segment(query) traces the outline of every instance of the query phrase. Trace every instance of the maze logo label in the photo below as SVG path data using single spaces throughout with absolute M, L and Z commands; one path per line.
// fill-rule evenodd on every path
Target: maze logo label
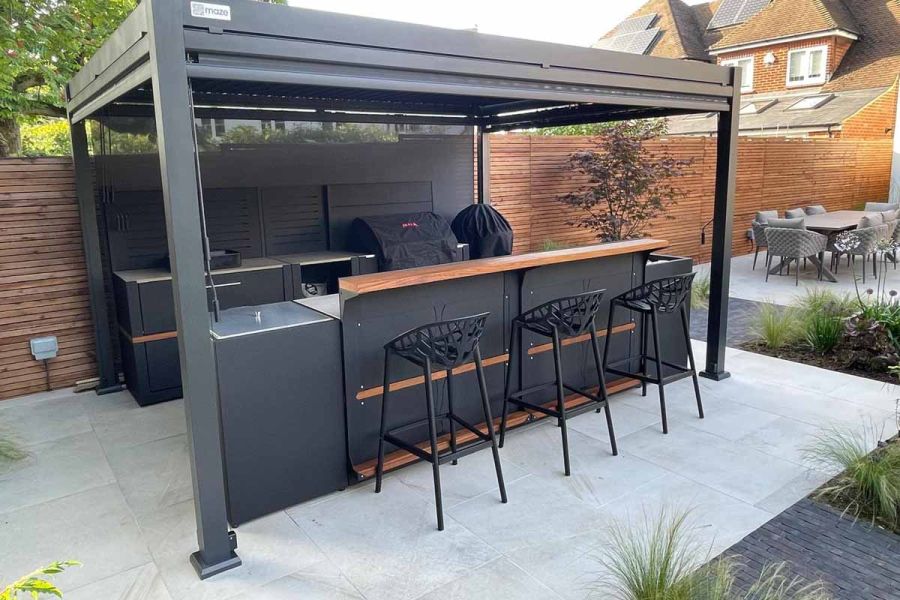
M 216 4 L 192 1 L 190 4 L 190 10 L 193 17 L 230 21 L 231 19 L 231 8 L 227 5 Z

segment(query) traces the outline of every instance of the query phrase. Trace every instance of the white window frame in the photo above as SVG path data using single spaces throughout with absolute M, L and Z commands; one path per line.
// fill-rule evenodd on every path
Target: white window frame
M 752 92 L 754 88 L 754 69 L 755 57 L 752 55 L 748 55 L 720 61 L 721 66 L 741 67 L 743 69 L 742 74 L 742 80 L 741 93 L 747 93 Z M 749 77 L 750 86 L 744 86 L 744 76 Z M 745 68 L 739 63 L 749 61 L 749 68 Z
M 786 87 L 801 87 L 822 84 L 826 83 L 828 71 L 828 45 L 821 45 L 791 50 L 788 52 L 786 68 Z M 812 77 L 808 76 L 809 64 L 808 56 L 814 51 L 822 51 L 823 55 L 823 70 L 821 77 Z M 791 81 L 791 62 L 794 56 L 804 56 L 808 57 L 799 59 L 805 61 L 807 73 L 802 81 Z

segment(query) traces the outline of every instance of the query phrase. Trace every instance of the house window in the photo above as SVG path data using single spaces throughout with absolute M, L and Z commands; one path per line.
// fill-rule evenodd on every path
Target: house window
M 787 85 L 793 86 L 820 84 L 825 82 L 826 70 L 827 46 L 820 46 L 788 52 Z
M 742 70 L 742 75 L 741 92 L 751 92 L 753 88 L 754 60 L 753 57 L 745 57 L 735 59 L 723 60 L 720 64 L 724 66 L 740 67 Z

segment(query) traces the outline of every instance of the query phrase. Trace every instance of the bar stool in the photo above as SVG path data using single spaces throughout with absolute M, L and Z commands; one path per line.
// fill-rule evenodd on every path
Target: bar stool
M 383 396 L 376 474 L 376 494 L 381 492 L 384 467 L 384 448 L 386 442 L 403 449 L 432 464 L 438 530 L 444 529 L 439 465 L 450 461 L 457 465 L 457 459 L 491 445 L 502 503 L 508 502 L 503 478 L 481 358 L 479 343 L 489 312 L 477 315 L 428 324 L 408 331 L 385 344 Z M 386 428 L 388 409 L 391 355 L 403 358 L 422 368 L 424 375 L 427 418 L 388 430 Z M 473 358 L 487 431 L 483 432 L 454 413 L 453 400 L 453 369 Z M 434 367 L 446 370 L 448 399 L 448 413 L 436 415 L 432 382 Z M 399 438 L 397 434 L 428 423 L 430 452 Z M 442 454 L 438 452 L 437 419 L 449 421 L 450 432 L 449 451 Z M 476 436 L 477 440 L 459 448 L 457 444 L 457 424 Z
M 571 475 L 566 420 L 571 417 L 581 413 L 587 408 L 596 408 L 596 412 L 605 411 L 613 456 L 618 454 L 608 400 L 596 331 L 595 317 L 600 308 L 605 289 L 552 300 L 517 316 L 512 320 L 510 339 L 510 358 L 504 394 L 504 402 L 501 420 L 500 447 L 504 444 L 510 403 L 520 408 L 534 411 L 556 418 L 561 431 L 565 476 Z M 535 386 L 510 394 L 511 377 L 514 370 L 512 360 L 518 346 L 522 329 L 552 339 L 555 376 L 554 382 Z M 563 380 L 563 370 L 561 358 L 561 339 L 583 335 L 589 332 L 599 383 L 599 396 L 567 384 Z M 551 387 L 556 387 L 556 409 L 524 401 L 523 397 Z M 580 406 L 573 412 L 567 412 L 565 404 L 565 389 L 590 400 L 584 405 Z
M 642 397 L 647 395 L 647 383 L 658 384 L 663 434 L 668 432 L 664 385 L 691 376 L 693 381 L 699 417 L 704 418 L 698 378 L 691 345 L 685 300 L 689 297 L 695 273 L 668 277 L 648 282 L 618 296 L 611 301 L 604 358 L 604 371 L 640 380 L 642 387 Z M 618 368 L 616 366 L 634 360 L 634 357 L 608 364 L 610 341 L 616 307 L 622 307 L 641 314 L 640 372 L 636 373 Z M 679 311 L 685 339 L 689 368 L 662 360 L 659 332 L 658 315 L 674 313 Z M 656 376 L 650 375 L 647 370 L 648 360 L 652 360 L 647 353 L 647 335 L 652 332 L 655 358 L 651 358 L 656 363 Z M 674 374 L 664 376 L 664 366 L 675 370 Z M 649 315 L 651 327 L 646 326 Z

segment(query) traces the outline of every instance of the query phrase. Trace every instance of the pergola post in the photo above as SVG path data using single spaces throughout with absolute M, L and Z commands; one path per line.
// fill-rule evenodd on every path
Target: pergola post
M 717 155 L 713 223 L 713 238 L 710 271 L 710 293 L 709 304 L 706 365 L 700 376 L 715 380 L 721 380 L 731 376 L 725 369 L 725 359 L 729 296 L 730 271 L 732 251 L 733 215 L 738 146 L 741 74 L 740 68 L 731 67 L 731 83 L 733 91 L 728 112 L 719 112 L 716 143 Z
M 490 133 L 481 126 L 476 126 L 476 135 L 477 189 L 477 203 L 486 204 L 490 204 Z
M 202 579 L 242 564 L 235 551 L 237 538 L 228 530 L 215 360 L 210 336 L 197 173 L 195 165 L 193 131 L 194 123 L 191 113 L 183 29 L 182 2 L 175 0 L 145 0 L 148 11 L 151 67 L 155 116 L 170 264 L 171 268 L 183 392 L 187 424 L 187 435 L 191 464 L 199 550 L 191 555 L 191 562 Z
M 84 119 L 73 124 L 70 119 L 70 127 L 76 191 L 78 201 L 88 283 L 89 300 L 94 328 L 95 348 L 99 382 L 96 392 L 102 394 L 118 391 L 122 389 L 115 366 L 109 323 L 109 316 L 105 291 L 100 239 L 97 218 L 96 197 L 92 179 L 92 170 Z

